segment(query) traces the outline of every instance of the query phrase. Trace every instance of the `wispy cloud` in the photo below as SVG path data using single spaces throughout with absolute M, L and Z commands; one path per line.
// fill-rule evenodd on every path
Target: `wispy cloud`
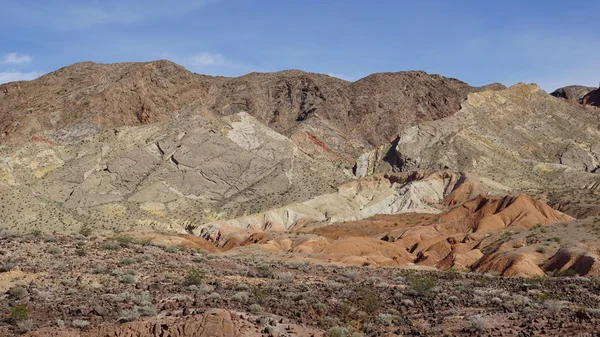
M 222 54 L 217 53 L 201 52 L 188 57 L 183 60 L 185 62 L 195 66 L 228 66 Z
M 256 67 L 252 67 L 240 61 L 229 58 L 218 52 L 213 52 L 203 51 L 186 55 L 178 55 L 170 53 L 164 53 L 160 54 L 160 58 L 167 59 L 183 66 L 192 71 L 209 75 L 238 76 L 251 71 L 260 71 Z
M 10 71 L 6 72 L 0 72 L 0 84 L 6 83 L 9 82 L 25 80 L 32 80 L 42 75 L 42 73 L 36 72 L 25 72 L 13 71 Z
M 4 57 L 0 63 L 1 64 L 15 64 L 19 65 L 24 64 L 30 64 L 33 59 L 33 57 L 29 55 L 23 55 L 15 53 L 9 53 L 4 56 Z
M 56 30 L 66 30 L 88 28 L 96 25 L 111 24 L 126 24 L 137 23 L 162 17 L 184 14 L 204 6 L 209 0 L 168 1 L 158 0 L 139 0 L 123 1 L 119 0 L 85 1 L 59 0 L 50 2 L 26 3 L 15 0 L 7 0 L 3 5 L 4 18 L 25 18 L 27 24 L 47 27 Z
M 346 81 L 353 82 L 357 80 L 358 78 L 354 76 L 350 76 L 342 74 L 334 73 L 327 73 L 327 75 L 333 77 L 341 79 Z

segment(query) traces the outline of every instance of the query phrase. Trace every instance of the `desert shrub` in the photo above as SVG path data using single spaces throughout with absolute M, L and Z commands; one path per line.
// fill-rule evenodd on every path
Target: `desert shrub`
M 102 248 L 108 250 L 117 250 L 121 248 L 121 245 L 117 242 L 107 242 L 103 244 Z
M 64 328 L 65 326 L 65 322 L 61 319 L 56 319 L 56 325 L 60 328 Z
M 175 246 L 170 246 L 166 248 L 165 247 L 165 252 L 172 253 L 176 253 L 180 250 Z
M 23 304 L 17 304 L 13 306 L 10 309 L 9 319 L 14 322 L 18 322 L 26 320 L 29 316 L 29 309 L 27 305 Z
M 554 272 L 553 276 L 558 277 L 573 277 L 577 275 L 576 271 L 572 269 L 564 269 L 566 270 L 558 271 Z
M 0 273 L 6 272 L 10 271 L 16 267 L 16 264 L 13 262 L 0 262 Z
M 157 313 L 156 309 L 152 305 L 148 305 L 138 306 L 137 305 L 132 308 L 128 310 L 122 310 L 119 316 L 120 316 L 119 320 L 123 322 L 127 322 L 134 321 L 141 317 L 147 317 L 156 315 Z
M 474 316 L 469 319 L 469 322 L 470 328 L 478 332 L 483 332 L 487 330 L 487 328 L 488 324 L 486 319 L 481 316 Z
M 26 333 L 24 332 L 28 332 L 34 329 L 34 323 L 32 319 L 26 319 L 28 320 L 21 321 L 17 323 L 17 326 L 21 332 Z
M 184 283 L 187 285 L 195 285 L 197 286 L 202 284 L 204 280 L 206 274 L 204 270 L 200 269 L 193 269 L 189 271 L 188 272 L 185 278 Z
M 71 323 L 74 327 L 79 328 L 85 328 L 89 326 L 90 324 L 90 322 L 86 320 L 73 320 Z
M 365 312 L 370 315 L 374 315 L 379 308 L 380 308 L 381 304 L 380 305 L 381 300 L 379 294 L 376 289 L 371 286 L 365 286 L 360 288 L 357 292 L 359 299 L 359 303 L 361 310 Z
M 259 287 L 254 287 L 252 290 L 252 296 L 257 304 L 264 304 L 266 301 L 268 297 L 269 293 L 266 289 Z
M 76 248 L 75 253 L 78 256 L 86 256 L 87 254 L 87 252 L 85 248 L 83 247 L 78 247 L 80 248 Z
M 221 295 L 218 293 L 214 292 L 210 294 L 209 294 L 208 298 L 212 300 L 217 300 L 221 299 Z
M 41 237 L 42 235 L 42 231 L 38 229 L 36 229 L 31 231 L 31 235 L 35 237 Z
M 138 310 L 139 314 L 143 317 L 147 317 L 156 315 L 157 312 L 154 306 L 150 305 L 144 305 L 136 308 L 138 308 Z
M 546 251 L 547 250 L 543 247 L 538 247 L 536 250 L 537 253 L 544 254 Z
M 458 297 L 456 296 L 449 296 L 447 299 L 447 301 L 453 304 L 458 304 L 460 301 Z
M 120 282 L 126 284 L 134 284 L 136 281 L 135 276 L 130 274 L 126 274 L 121 277 Z
M 329 329 L 327 337 L 348 337 L 351 335 L 350 334 L 347 328 L 338 326 L 336 326 Z
M 384 325 L 391 325 L 393 321 L 394 317 L 394 316 L 388 313 L 380 313 L 377 318 L 378 322 Z
M 275 278 L 283 281 L 288 282 L 292 281 L 294 278 L 294 277 L 293 273 L 289 272 L 279 272 L 275 274 Z
M 241 291 L 236 293 L 232 296 L 232 300 L 239 302 L 246 303 L 249 299 L 249 293 L 244 291 Z
M 49 248 L 48 249 L 48 253 L 52 254 L 53 255 L 59 255 L 63 252 L 62 251 L 59 247 L 51 247 Z
M 600 309 L 594 308 L 589 308 L 586 310 L 590 316 L 596 318 L 600 318 Z
M 28 291 L 23 287 L 19 286 L 17 286 L 9 289 L 8 294 L 13 297 L 17 299 L 21 299 L 29 295 Z
M 414 290 L 419 293 L 424 293 L 429 291 L 434 288 L 437 284 L 435 279 L 433 277 L 429 276 L 422 276 L 412 275 L 412 276 L 408 278 L 410 288 Z
M 124 258 L 126 259 L 122 259 L 119 263 L 122 265 L 129 265 L 134 264 L 138 262 L 136 259 L 130 258 Z
M 556 318 L 560 313 L 564 307 L 564 303 L 562 301 L 554 300 L 549 300 L 544 302 L 545 307 L 553 318 Z
M 259 277 L 267 278 L 272 276 L 272 272 L 271 268 L 267 265 L 261 265 L 257 267 L 257 272 Z
M 112 296 L 112 300 L 116 302 L 124 302 L 133 303 L 139 305 L 147 305 L 151 303 L 151 298 L 149 292 L 145 291 L 146 292 L 136 293 L 125 292 L 118 295 Z
M 318 303 L 313 304 L 313 308 L 318 312 L 319 312 L 319 314 L 323 315 L 328 312 L 328 306 L 321 302 L 316 302 Z
M 198 263 L 203 263 L 205 260 L 205 258 L 201 256 L 195 256 L 192 260 L 193 262 Z
M 92 235 L 93 231 L 88 225 L 84 225 L 80 228 L 79 233 L 80 234 L 85 237 L 88 237 Z
M 253 314 L 260 314 L 263 310 L 262 306 L 261 306 L 258 304 L 253 304 L 248 307 L 248 311 Z
M 412 307 L 414 306 L 414 302 L 412 300 L 408 299 L 403 299 L 401 303 L 405 306 L 408 307 Z
M 357 270 L 346 270 L 343 275 L 344 276 L 349 279 L 349 280 L 354 281 L 357 279 L 360 274 L 361 273 Z

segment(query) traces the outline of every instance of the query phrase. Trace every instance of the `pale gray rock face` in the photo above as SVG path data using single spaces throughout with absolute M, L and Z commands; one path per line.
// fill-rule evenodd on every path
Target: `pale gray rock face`
M 1 155 L 6 159 L 0 168 L 7 173 L 2 185 L 9 189 L 9 179 L 25 191 L 53 203 L 38 204 L 40 208 L 57 207 L 81 222 L 107 227 L 149 225 L 181 231 L 187 226 L 194 227 L 208 221 L 252 213 L 330 192 L 350 178 L 330 163 L 316 161 L 301 152 L 291 140 L 265 126 L 245 112 L 220 118 L 194 117 L 175 123 L 158 123 L 148 126 L 124 127 L 115 132 L 106 132 L 66 146 L 57 146 L 49 144 L 31 144 L 25 149 L 5 147 Z M 16 211 L 9 208 L 2 211 L 7 214 Z M 58 220 L 54 227 L 63 228 Z
M 599 153 L 595 151 L 595 147 L 588 148 L 584 148 L 579 145 L 575 144 L 571 144 L 567 149 L 562 155 L 560 159 L 560 163 L 574 168 L 580 170 L 588 172 L 596 172 L 599 165 L 598 159 Z

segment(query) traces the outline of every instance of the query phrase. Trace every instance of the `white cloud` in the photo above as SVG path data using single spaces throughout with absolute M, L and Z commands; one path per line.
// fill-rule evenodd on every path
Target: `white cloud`
M 9 53 L 8 55 L 7 53 L 0 63 L 3 64 L 26 64 L 30 63 L 33 59 L 33 57 L 28 55 L 22 55 L 15 53 Z
M 221 54 L 215 53 L 201 52 L 203 53 L 198 53 L 187 58 L 183 60 L 188 64 L 195 66 L 226 66 L 227 64 L 224 58 Z
M 36 72 L 25 72 L 13 71 L 10 71 L 6 72 L 0 72 L 0 84 L 6 83 L 9 82 L 25 80 L 32 80 L 42 75 L 42 73 Z

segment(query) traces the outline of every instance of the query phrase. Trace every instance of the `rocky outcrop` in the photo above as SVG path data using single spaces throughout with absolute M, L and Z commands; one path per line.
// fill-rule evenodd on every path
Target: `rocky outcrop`
M 419 124 L 400 133 L 395 147 L 396 161 L 388 164 L 402 171 L 409 171 L 420 168 L 451 169 L 476 173 L 515 188 L 528 188 L 544 186 L 556 186 L 559 182 L 584 186 L 597 180 L 594 176 L 582 174 L 595 171 L 597 167 L 598 146 L 600 134 L 597 130 L 598 115 L 588 109 L 559 100 L 546 94 L 535 85 L 518 84 L 506 90 L 472 93 L 456 114 L 436 121 Z M 581 173 L 572 173 L 576 170 Z
M 107 324 L 92 328 L 84 332 L 77 330 L 70 331 L 63 329 L 49 328 L 43 329 L 27 334 L 27 336 L 36 337 L 102 337 L 106 336 L 117 337 L 138 337 L 153 336 L 176 337 L 234 337 L 240 335 L 239 329 L 235 327 L 229 312 L 222 309 L 210 309 L 203 315 L 197 315 L 184 318 L 157 318 L 149 320 L 120 324 Z
M 583 97 L 582 102 L 583 104 L 592 105 L 590 106 L 600 107 L 600 89 L 597 89 L 590 92 Z
M 554 273 L 558 275 L 562 274 L 566 275 L 595 276 L 600 276 L 600 257 L 597 252 L 583 244 L 575 246 L 573 245 L 567 245 L 562 247 L 544 264 L 543 268 L 545 271 Z
M 598 88 L 576 85 L 572 85 L 560 88 L 559 88 L 552 92 L 550 95 L 572 101 L 582 103 L 585 96 L 592 91 L 596 90 Z

